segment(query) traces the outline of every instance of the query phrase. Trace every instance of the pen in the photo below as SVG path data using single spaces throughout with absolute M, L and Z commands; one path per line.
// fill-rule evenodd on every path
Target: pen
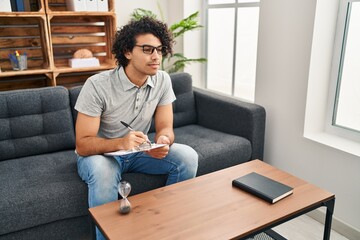
M 120 121 L 121 123 L 131 131 L 134 131 L 134 129 L 128 124 L 122 121 Z M 148 138 L 145 142 L 144 140 L 144 144 L 146 141 L 149 145 L 150 144 L 151 147 L 151 142 Z
M 18 61 L 17 60 L 14 55 L 9 53 L 8 55 L 10 60 L 12 60 L 14 62 Z
M 14 67 L 17 68 L 19 67 L 19 63 L 18 60 L 15 55 L 11 54 L 7 55 L 9 56 L 10 61 L 14 63 Z
M 134 131 L 134 129 L 128 124 L 122 121 L 120 121 L 121 123 L 131 131 Z

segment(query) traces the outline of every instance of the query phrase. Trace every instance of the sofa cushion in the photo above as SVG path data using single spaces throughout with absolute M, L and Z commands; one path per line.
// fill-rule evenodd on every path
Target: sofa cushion
M 188 125 L 174 129 L 175 135 L 175 142 L 190 145 L 198 153 L 199 157 L 198 169 L 197 176 L 198 176 L 215 171 L 249 161 L 252 151 L 251 145 L 250 141 L 242 137 L 237 136 L 213 130 L 197 125 Z
M 77 117 L 78 112 L 74 109 L 78 97 L 80 92 L 82 88 L 82 85 L 81 85 L 69 89 L 70 104 L 72 113 L 73 120 L 74 126 L 75 128 L 75 125 Z
M 198 176 L 246 162 L 250 160 L 252 149 L 250 141 L 248 139 L 238 136 L 221 132 L 203 127 L 195 124 L 191 124 L 183 127 L 174 128 L 175 138 L 175 142 L 191 146 L 199 155 L 197 176 Z M 154 141 L 154 133 L 148 135 L 150 140 Z
M 54 222 L 37 226 L 14 232 L 9 233 L 4 235 L 0 235 L 0 240 L 92 240 L 93 224 L 90 216 L 83 216 L 79 217 L 61 220 Z
M 191 76 L 187 73 L 174 73 L 170 75 L 172 82 L 172 86 L 177 99 L 173 104 L 174 120 L 174 128 L 196 123 L 197 120 L 196 115 L 195 100 L 192 85 L 192 80 Z
M 174 115 L 173 126 L 174 128 L 196 123 L 197 121 L 197 117 L 195 103 L 195 99 L 193 91 L 191 74 L 190 76 L 188 73 L 172 73 L 170 75 L 172 83 L 173 90 L 176 96 L 176 100 L 173 103 L 173 109 Z M 155 132 L 154 121 L 153 119 L 149 132 L 150 133 Z
M 0 161 L 10 159 L 32 155 L 54 152 L 69 149 L 73 149 L 75 145 L 75 139 L 68 93 L 67 89 L 63 87 L 48 87 L 35 89 L 0 92 Z
M 77 173 L 76 155 L 73 150 L 65 151 L 21 158 L 0 162 L 0 167 L 1 171 L 0 178 L 0 211 L 1 215 L 0 222 L 0 235 L 64 219 L 87 215 L 88 207 L 87 198 L 88 190 L 86 185 L 80 178 Z

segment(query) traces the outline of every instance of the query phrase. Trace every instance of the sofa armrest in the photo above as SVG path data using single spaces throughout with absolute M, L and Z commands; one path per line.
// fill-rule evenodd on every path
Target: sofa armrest
M 240 136 L 249 140 L 252 145 L 252 154 L 251 159 L 263 159 L 266 112 L 264 108 L 256 104 L 244 102 L 238 99 L 211 92 L 211 91 L 194 87 L 194 94 L 195 98 L 198 124 L 205 127 L 219 131 Z

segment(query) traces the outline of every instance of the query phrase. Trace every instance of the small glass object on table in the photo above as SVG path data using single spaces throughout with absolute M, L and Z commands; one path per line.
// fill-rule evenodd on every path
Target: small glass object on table
M 126 214 L 130 212 L 131 210 L 131 205 L 127 198 L 130 193 L 131 189 L 131 186 L 129 182 L 125 181 L 121 181 L 118 186 L 118 190 L 120 195 L 122 198 L 120 202 L 120 206 L 119 210 L 121 214 Z

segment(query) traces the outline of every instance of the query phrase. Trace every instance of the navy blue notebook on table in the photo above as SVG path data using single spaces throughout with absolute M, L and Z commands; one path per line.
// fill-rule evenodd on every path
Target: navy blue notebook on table
M 274 203 L 292 194 L 293 192 L 293 188 L 274 180 L 254 172 L 248 174 L 233 180 L 232 185 L 248 192 L 270 203 Z

